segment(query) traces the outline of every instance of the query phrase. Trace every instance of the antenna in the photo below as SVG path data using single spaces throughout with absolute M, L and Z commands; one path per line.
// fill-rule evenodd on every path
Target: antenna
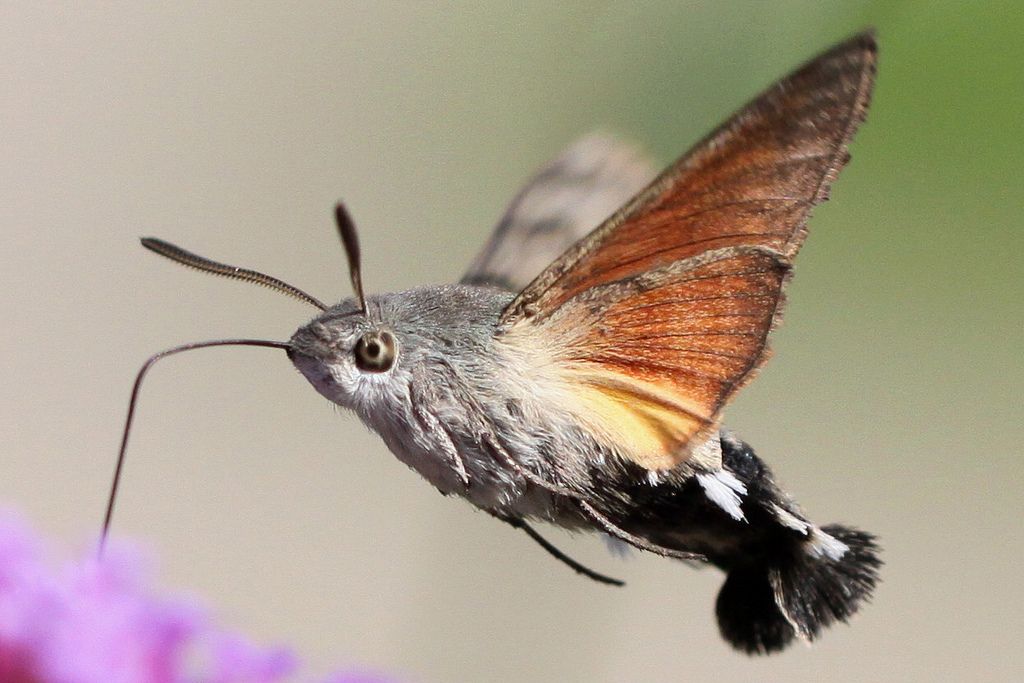
M 101 557 L 109 534 L 116 499 L 126 454 L 128 441 L 142 382 L 148 371 L 157 361 L 165 357 L 187 351 L 210 347 L 235 345 L 277 348 L 287 350 L 291 348 L 288 343 L 275 341 L 250 339 L 227 339 L 190 343 L 162 351 L 148 358 L 139 371 L 132 389 L 128 410 L 116 465 L 109 493 L 101 534 L 98 553 Z
M 357 233 L 354 223 L 343 203 L 339 202 L 335 208 L 335 217 L 340 237 L 346 253 L 352 286 L 363 315 L 369 315 L 361 280 L 361 265 L 360 252 Z
M 183 265 L 205 272 L 262 285 L 312 305 L 323 311 L 327 310 L 327 306 L 315 298 L 281 280 L 256 271 L 223 264 L 194 254 L 162 240 L 150 237 L 141 239 L 142 246 L 158 254 Z

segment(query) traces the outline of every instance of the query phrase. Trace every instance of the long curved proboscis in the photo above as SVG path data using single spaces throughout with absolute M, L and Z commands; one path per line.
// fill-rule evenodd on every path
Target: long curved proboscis
M 368 315 L 368 310 L 361 280 L 361 257 L 357 234 L 354 222 L 343 203 L 339 202 L 335 208 L 335 217 L 338 231 L 346 253 L 352 286 L 363 315 Z
M 323 311 L 328 307 L 317 299 L 297 288 L 277 278 L 253 270 L 233 266 L 213 261 L 197 255 L 160 239 L 148 237 L 141 240 L 142 245 L 153 252 L 186 266 L 205 272 L 262 285 L 292 297 L 316 307 Z
M 251 339 L 226 339 L 191 343 L 165 350 L 151 356 L 139 370 L 133 387 L 116 465 L 111 485 L 99 543 L 99 554 L 102 555 L 110 530 L 115 503 L 125 460 L 127 446 L 142 382 L 149 369 L 160 359 L 183 352 L 204 348 L 220 346 L 257 346 L 287 350 L 291 347 L 285 342 Z

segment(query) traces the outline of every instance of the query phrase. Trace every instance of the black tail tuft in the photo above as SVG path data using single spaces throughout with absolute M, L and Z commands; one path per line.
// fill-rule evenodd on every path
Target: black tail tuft
M 717 599 L 716 610 L 721 636 L 736 648 L 750 654 L 764 654 L 782 650 L 791 642 L 795 634 L 794 628 L 783 616 L 776 603 L 769 580 L 769 570 L 765 567 L 741 567 L 730 571 Z
M 881 565 L 874 537 L 868 533 L 837 525 L 811 530 L 809 537 L 779 558 L 761 565 L 738 566 L 730 570 L 717 600 L 716 611 L 721 633 L 733 646 L 750 654 L 763 654 L 782 650 L 797 636 L 807 641 L 816 639 L 824 628 L 837 621 L 846 621 L 871 594 L 878 580 L 877 570 Z

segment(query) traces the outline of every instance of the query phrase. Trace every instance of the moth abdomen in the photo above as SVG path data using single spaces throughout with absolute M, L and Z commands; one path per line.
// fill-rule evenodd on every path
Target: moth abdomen
M 870 596 L 878 580 L 879 550 L 873 535 L 841 525 L 818 526 L 808 520 L 797 504 L 775 483 L 771 470 L 748 445 L 725 431 L 718 436 L 722 455 L 722 469 L 688 474 L 680 470 L 667 471 L 653 484 L 628 465 L 607 468 L 600 488 L 607 491 L 603 509 L 620 527 L 657 545 L 679 551 L 699 553 L 727 574 L 716 604 L 720 632 L 736 648 L 751 654 L 778 652 L 795 639 L 815 640 L 828 625 L 849 619 Z

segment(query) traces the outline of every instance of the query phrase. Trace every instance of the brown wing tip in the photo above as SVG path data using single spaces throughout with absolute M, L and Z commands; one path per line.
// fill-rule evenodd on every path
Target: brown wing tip
M 830 188 L 841 170 L 851 160 L 847 146 L 866 117 L 872 95 L 877 68 L 878 45 L 874 28 L 868 28 L 844 41 L 807 63 L 793 75 L 793 79 L 803 78 L 823 69 L 854 72 L 857 85 L 849 89 L 849 112 L 847 121 L 837 142 L 835 154 L 819 184 L 813 200 L 815 204 L 825 201 L 829 198 Z M 802 241 L 806 228 L 802 228 L 786 252 L 792 257 Z
M 859 68 L 865 77 L 865 84 L 869 90 L 876 70 L 878 47 L 875 30 L 871 28 L 856 34 L 811 59 L 795 71 L 788 80 L 798 79 L 810 72 L 820 71 L 825 64 L 834 64 L 841 69 L 850 67 Z
M 860 66 L 861 78 L 858 101 L 856 105 L 860 114 L 866 111 L 872 91 L 877 68 L 878 45 L 874 28 L 869 28 L 838 44 L 819 58 L 813 60 L 812 64 L 834 60 Z
M 838 43 L 823 53 L 810 60 L 804 67 L 839 58 L 862 62 L 868 65 L 874 65 L 878 50 L 877 36 L 874 28 L 868 28 Z
M 877 40 L 877 32 L 875 27 L 868 27 L 856 34 L 846 41 L 846 44 L 854 45 L 858 46 L 862 49 L 876 54 L 878 49 Z
M 877 30 L 873 27 L 868 27 L 864 29 L 841 42 L 835 47 L 835 51 L 842 51 L 853 48 L 865 49 L 873 52 L 877 51 Z

